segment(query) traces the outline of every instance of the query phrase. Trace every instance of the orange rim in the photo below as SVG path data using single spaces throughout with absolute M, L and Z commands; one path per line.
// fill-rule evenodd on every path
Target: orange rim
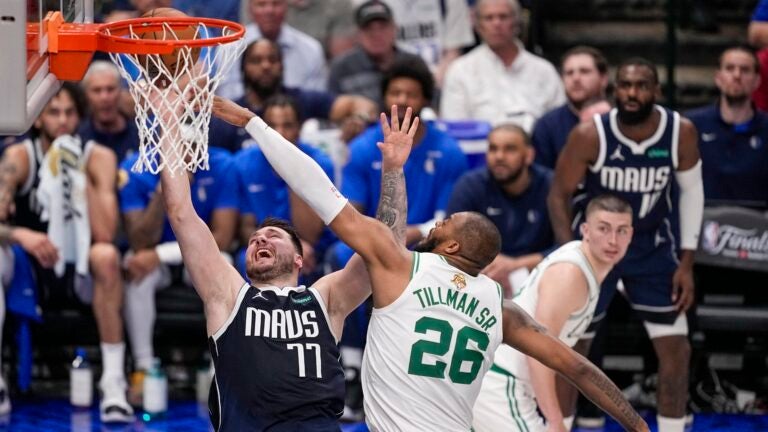
M 99 39 L 98 50 L 107 52 L 141 54 L 166 53 L 178 47 L 204 47 L 230 43 L 243 38 L 246 29 L 239 23 L 219 19 L 195 17 L 151 17 L 125 20 L 98 25 Z M 168 25 L 173 29 L 182 29 L 201 24 L 209 28 L 232 29 L 232 33 L 225 35 L 202 39 L 193 39 L 189 40 L 179 39 L 164 40 L 150 39 L 135 39 L 123 37 L 133 32 L 139 34 L 156 31 L 163 31 Z

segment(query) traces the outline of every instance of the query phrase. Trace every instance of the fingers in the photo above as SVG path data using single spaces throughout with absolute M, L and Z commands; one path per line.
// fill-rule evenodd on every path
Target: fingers
M 387 137 L 391 132 L 390 126 L 386 116 L 383 112 L 380 115 L 380 123 L 382 130 L 384 136 Z
M 400 131 L 398 109 L 397 105 L 392 105 L 391 110 L 391 128 L 396 132 Z
M 408 130 L 410 124 L 412 113 L 412 108 L 408 107 L 406 110 L 404 117 L 403 122 L 400 129 L 397 130 L 399 131 Z
M 407 133 L 410 138 L 414 138 L 416 133 L 417 132 L 420 121 L 419 117 L 415 117 L 413 123 Z

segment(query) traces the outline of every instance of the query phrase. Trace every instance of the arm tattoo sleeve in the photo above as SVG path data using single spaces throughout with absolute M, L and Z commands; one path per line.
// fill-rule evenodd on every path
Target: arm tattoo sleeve
M 376 216 L 376 218 L 388 226 L 393 232 L 395 236 L 400 243 L 405 243 L 406 236 L 407 204 L 407 199 L 404 173 L 402 169 L 386 171 L 382 173 L 381 190 L 381 194 Z
M 612 383 L 608 377 L 601 372 L 593 364 L 587 364 L 587 380 L 597 387 L 607 400 L 608 404 L 615 405 L 616 411 L 615 417 L 620 423 L 631 430 L 636 430 L 642 423 L 642 419 L 625 398 L 619 389 Z
M 12 162 L 4 159 L 0 164 L 0 221 L 7 222 L 15 193 L 15 183 L 14 179 L 18 171 L 17 166 Z

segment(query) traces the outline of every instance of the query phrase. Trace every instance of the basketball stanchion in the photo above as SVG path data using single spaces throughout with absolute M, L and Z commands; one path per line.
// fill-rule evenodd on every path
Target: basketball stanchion
M 243 25 L 224 20 L 187 16 L 182 12 L 169 8 L 158 8 L 143 17 L 104 24 L 66 24 L 55 13 L 47 18 L 51 69 L 61 79 L 79 80 L 83 76 L 94 51 L 108 52 L 127 83 L 135 106 L 136 120 L 140 138 L 139 157 L 132 170 L 138 172 L 148 171 L 155 174 L 167 167 L 171 173 L 208 169 L 208 131 L 215 90 L 229 69 L 245 49 Z M 174 140 L 166 145 L 160 146 L 160 138 L 169 131 L 174 131 Z

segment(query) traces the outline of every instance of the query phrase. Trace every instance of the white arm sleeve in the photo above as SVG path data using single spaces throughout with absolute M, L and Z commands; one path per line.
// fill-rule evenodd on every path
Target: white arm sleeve
M 278 174 L 285 180 L 289 187 L 303 199 L 318 215 L 326 225 L 330 224 L 346 205 L 347 200 L 336 188 L 319 165 L 312 159 L 275 131 L 266 125 L 261 118 L 255 116 L 246 124 L 246 129 L 258 144 L 264 155 Z
M 177 265 L 182 264 L 183 260 L 181 251 L 179 243 L 174 241 L 175 242 L 167 242 L 159 244 L 155 246 L 155 250 L 161 263 L 169 265 Z
M 676 179 L 680 187 L 679 211 L 680 215 L 681 250 L 696 250 L 698 245 L 698 239 L 703 217 L 704 197 L 703 184 L 702 180 L 701 159 L 696 164 L 696 165 L 689 169 L 684 171 L 676 171 Z

